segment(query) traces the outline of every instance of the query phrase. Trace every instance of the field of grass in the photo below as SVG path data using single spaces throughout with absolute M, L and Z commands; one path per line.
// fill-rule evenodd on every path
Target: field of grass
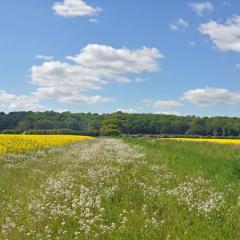
M 240 146 L 234 145 L 211 144 L 206 142 L 189 142 L 154 139 L 120 139 L 98 138 L 91 141 L 79 142 L 59 148 L 40 150 L 15 154 L 11 153 L 0 156 L 0 239 L 6 240 L 55 239 L 63 240 L 98 239 L 136 240 L 169 239 L 203 240 L 210 239 L 223 240 L 230 239 L 240 239 Z

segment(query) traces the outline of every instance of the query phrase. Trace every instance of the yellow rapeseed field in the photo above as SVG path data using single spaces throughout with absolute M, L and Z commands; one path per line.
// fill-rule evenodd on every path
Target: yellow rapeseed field
M 166 138 L 169 140 L 181 141 L 190 142 L 206 142 L 222 144 L 240 144 L 240 139 L 215 139 L 199 138 Z
M 81 141 L 93 139 L 92 137 L 83 136 L 63 135 L 6 135 L 2 134 L 4 135 L 0 135 L 0 153 L 7 153 L 11 152 L 16 153 L 29 151 L 41 149 L 46 149 L 61 145 L 68 144 Z

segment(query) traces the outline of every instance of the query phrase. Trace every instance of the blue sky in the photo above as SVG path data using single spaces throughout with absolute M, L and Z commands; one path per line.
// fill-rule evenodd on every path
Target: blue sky
M 0 46 L 0 110 L 4 112 L 25 110 L 42 111 L 48 110 L 82 112 L 113 112 L 119 110 L 130 112 L 145 112 L 187 115 L 213 116 L 218 115 L 239 116 L 240 102 L 240 11 L 240 2 L 236 0 L 195 1 L 173 0 L 167 1 L 147 0 L 126 0 L 116 1 L 104 0 L 100 1 L 94 0 L 2 0 L 0 11 L 0 27 L 1 31 Z

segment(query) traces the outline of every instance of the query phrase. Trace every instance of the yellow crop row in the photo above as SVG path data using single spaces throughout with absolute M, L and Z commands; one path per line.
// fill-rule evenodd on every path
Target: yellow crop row
M 6 135 L 2 134 L 4 135 L 0 135 L 0 153 L 5 153 L 12 152 L 16 153 L 29 151 L 41 149 L 46 149 L 54 147 L 72 143 L 82 141 L 93 139 L 92 137 L 83 136 L 61 135 Z
M 188 142 L 206 142 L 222 144 L 240 144 L 240 139 L 214 139 L 198 138 L 166 138 L 169 140 L 181 141 Z

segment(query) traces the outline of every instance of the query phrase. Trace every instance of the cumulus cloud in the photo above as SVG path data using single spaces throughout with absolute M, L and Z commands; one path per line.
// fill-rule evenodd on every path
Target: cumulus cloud
M 219 50 L 224 51 L 229 51 L 229 50 L 233 51 L 240 52 L 240 16 L 233 16 L 235 17 L 229 19 L 224 23 L 219 23 L 215 21 L 211 21 L 200 26 L 199 31 L 203 34 L 208 35 L 214 44 Z
M 6 108 L 13 111 L 37 111 L 43 111 L 48 110 L 48 108 L 43 106 L 38 103 L 39 101 L 39 100 L 36 96 L 30 95 L 31 96 L 23 95 L 17 96 L 13 94 L 10 94 L 2 90 L 0 90 L 0 104 L 1 108 Z
M 75 56 L 69 56 L 65 58 L 71 62 L 65 62 L 55 61 L 45 62 L 41 65 L 33 66 L 31 72 L 32 83 L 38 86 L 37 92 L 35 94 L 41 98 L 57 98 L 60 102 L 85 103 L 97 103 L 112 102 L 111 98 L 102 97 L 97 95 L 92 97 L 83 96 L 83 93 L 93 90 L 100 90 L 105 85 L 111 81 L 126 83 L 131 81 L 126 74 L 138 74 L 142 72 L 148 71 L 150 72 L 158 70 L 158 60 L 163 57 L 158 49 L 142 47 L 142 49 L 130 50 L 126 48 L 116 49 L 109 46 L 93 44 L 89 44 L 81 50 L 79 54 Z
M 179 19 L 178 20 L 174 22 L 169 24 L 169 27 L 172 31 L 176 31 L 180 29 L 185 29 L 189 27 L 189 23 L 185 20 L 181 18 Z
M 156 101 L 152 103 L 152 107 L 160 111 L 168 111 L 176 108 L 182 106 L 182 103 L 181 103 L 177 101 L 169 100 L 171 101 L 166 101 L 158 100 L 160 101 Z
M 92 95 L 91 91 L 99 91 L 107 84 L 111 82 L 118 82 L 126 84 L 132 81 L 128 78 L 128 74 L 132 74 L 136 79 L 140 73 L 158 71 L 158 60 L 164 57 L 157 48 L 148 48 L 144 47 L 140 49 L 132 50 L 125 48 L 118 49 L 104 45 L 90 44 L 85 47 L 75 56 L 68 56 L 65 61 L 46 61 L 39 65 L 34 65 L 31 69 L 30 77 L 32 85 L 36 86 L 36 90 L 29 96 L 13 96 L 9 97 L 5 92 L 6 103 L 18 103 L 23 104 L 23 101 L 30 102 L 35 105 L 31 108 L 41 108 L 38 102 L 43 99 L 54 99 L 61 103 L 80 104 L 96 104 L 109 103 L 115 100 L 111 97 L 107 97 L 99 95 Z
M 182 98 L 181 99 L 181 100 L 185 100 L 200 106 L 206 107 L 215 105 L 222 104 L 230 105 L 238 103 L 240 100 L 240 93 L 236 92 L 232 92 L 226 89 L 216 88 L 203 88 L 205 89 L 200 89 L 190 90 L 184 93 Z
M 191 3 L 187 4 L 198 14 L 196 15 L 202 16 L 204 12 L 208 11 L 212 11 L 214 10 L 214 6 L 209 2 L 208 1 L 206 2 L 201 2 Z
M 71 56 L 67 57 L 67 59 L 72 61 L 77 64 L 81 65 L 90 69 L 97 69 L 100 74 L 102 73 L 106 75 L 112 76 L 114 74 L 135 73 L 139 73 L 145 71 L 157 71 L 158 67 L 157 60 L 164 57 L 156 48 L 151 48 L 143 47 L 142 49 L 130 50 L 126 48 L 117 49 L 110 46 L 101 45 L 95 44 L 90 44 L 81 50 L 80 54 L 73 57 Z
M 54 3 L 53 8 L 56 14 L 66 17 L 72 17 L 95 16 L 99 13 L 102 9 L 98 7 L 94 7 L 88 4 L 83 0 L 63 0 L 63 2 L 58 2 Z
M 99 75 L 95 72 L 87 68 L 85 68 L 79 65 L 73 65 L 65 62 L 55 61 L 45 62 L 41 65 L 36 65 L 32 67 L 31 71 L 31 75 L 32 83 L 38 86 L 38 90 L 43 93 L 47 95 L 57 95 L 58 92 L 61 96 L 65 92 L 73 92 L 77 91 L 84 92 L 91 90 L 101 90 L 102 85 L 106 84 L 106 81 L 101 79 Z

